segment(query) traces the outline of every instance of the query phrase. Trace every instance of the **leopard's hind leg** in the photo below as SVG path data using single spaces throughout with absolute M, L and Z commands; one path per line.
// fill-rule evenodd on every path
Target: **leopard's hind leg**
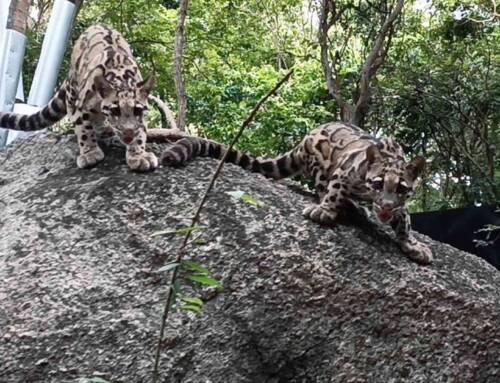
M 341 175 L 342 171 L 340 170 L 334 172 L 332 176 L 328 179 L 325 177 L 318 176 L 316 179 L 317 185 L 316 187 L 320 196 L 320 204 L 310 205 L 305 208 L 303 212 L 304 216 L 320 224 L 329 225 L 333 224 L 338 214 L 338 211 L 341 207 L 349 194 L 349 184 L 347 179 Z M 324 193 L 318 188 L 325 189 Z

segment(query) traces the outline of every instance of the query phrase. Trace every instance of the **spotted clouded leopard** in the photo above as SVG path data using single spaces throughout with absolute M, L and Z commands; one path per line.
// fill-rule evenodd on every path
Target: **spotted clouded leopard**
M 80 151 L 77 161 L 78 167 L 85 168 L 93 166 L 104 158 L 104 154 L 97 144 L 97 138 L 104 133 L 113 134 L 126 146 L 126 161 L 131 169 L 141 171 L 153 169 L 158 166 L 158 160 L 154 154 L 145 150 L 146 138 L 146 127 L 144 119 L 147 108 L 148 96 L 154 85 L 153 77 L 143 80 L 129 45 L 120 33 L 104 26 L 97 25 L 89 27 L 78 39 L 73 47 L 69 75 L 55 95 L 41 111 L 28 116 L 11 113 L 0 113 L 0 126 L 13 130 L 32 131 L 45 128 L 60 120 L 67 114 L 74 125 Z
M 367 214 L 357 201 L 367 201 L 372 203 L 372 210 L 382 223 L 389 223 L 395 231 L 397 240 L 402 250 L 410 259 L 426 265 L 432 261 L 432 253 L 428 247 L 414 238 L 411 233 L 410 218 L 405 201 L 413 195 L 426 161 L 420 156 L 409 162 L 405 162 L 401 147 L 391 139 L 385 138 L 378 139 L 368 135 L 357 127 L 343 123 L 330 123 L 319 127 L 308 134 L 299 145 L 287 153 L 273 159 L 257 159 L 234 149 L 228 154 L 227 161 L 238 165 L 248 170 L 276 179 L 297 175 L 302 175 L 313 180 L 321 203 L 306 207 L 302 214 L 315 222 L 323 224 L 332 224 L 336 219 L 339 209 L 348 203 L 358 208 L 362 213 Z M 213 141 L 195 137 L 185 137 L 162 154 L 162 163 L 171 166 L 179 165 L 196 156 L 206 156 L 221 159 L 227 149 L 222 145 Z

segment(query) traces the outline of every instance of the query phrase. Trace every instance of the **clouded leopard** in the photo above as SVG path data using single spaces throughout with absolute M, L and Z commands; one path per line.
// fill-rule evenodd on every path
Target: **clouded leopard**
M 332 224 L 336 219 L 339 208 L 349 203 L 365 214 L 364 209 L 355 201 L 367 201 L 372 203 L 372 210 L 381 222 L 390 224 L 395 231 L 397 240 L 402 250 L 411 259 L 419 263 L 426 264 L 432 262 L 432 253 L 428 247 L 414 238 L 411 233 L 410 218 L 405 201 L 413 195 L 426 161 L 421 157 L 417 157 L 410 162 L 405 162 L 402 149 L 396 142 L 388 138 L 374 138 L 353 125 L 342 123 L 328 123 L 312 131 L 292 151 L 273 159 L 257 159 L 234 149 L 228 154 L 227 161 L 238 165 L 248 170 L 276 179 L 297 175 L 302 175 L 314 181 L 315 188 L 320 198 L 320 203 L 306 207 L 302 214 L 315 222 L 323 224 Z M 221 159 L 227 149 L 222 145 L 213 141 L 195 137 L 185 137 L 162 154 L 162 163 L 171 166 L 179 165 L 196 156 L 207 156 Z
M 0 126 L 13 130 L 32 131 L 45 128 L 60 120 L 67 114 L 73 124 L 78 141 L 80 154 L 77 158 L 77 167 L 84 168 L 93 166 L 104 158 L 104 154 L 97 144 L 97 137 L 104 133 L 113 134 L 126 146 L 126 161 L 131 169 L 142 171 L 153 169 L 158 166 L 158 160 L 154 154 L 145 150 L 146 138 L 146 127 L 144 119 L 147 108 L 148 96 L 154 85 L 153 77 L 143 80 L 129 45 L 120 33 L 104 26 L 96 25 L 88 28 L 77 40 L 73 49 L 68 77 L 47 105 L 40 111 L 28 116 L 11 113 L 0 113 Z

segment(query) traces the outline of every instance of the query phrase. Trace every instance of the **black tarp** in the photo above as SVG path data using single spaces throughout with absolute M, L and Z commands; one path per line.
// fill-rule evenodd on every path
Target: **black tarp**
M 491 206 L 485 206 L 453 209 L 412 214 L 412 225 L 413 229 L 434 239 L 451 245 L 457 248 L 479 256 L 500 270 L 500 229 L 492 231 L 480 231 L 490 225 L 500 225 L 500 206 Z

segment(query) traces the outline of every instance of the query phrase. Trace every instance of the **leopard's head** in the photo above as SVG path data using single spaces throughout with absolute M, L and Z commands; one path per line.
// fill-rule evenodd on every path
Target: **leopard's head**
M 367 148 L 366 155 L 368 163 L 368 170 L 365 178 L 366 182 L 366 188 L 370 191 L 373 202 L 373 212 L 381 222 L 389 222 L 393 217 L 397 211 L 405 207 L 405 203 L 414 193 L 419 183 L 419 179 L 425 167 L 425 159 L 422 157 L 415 157 L 411 162 L 405 162 L 402 156 L 402 151 L 393 157 L 389 156 L 382 156 L 377 146 L 374 145 Z
M 140 132 L 146 129 L 145 117 L 148 109 L 148 97 L 155 84 L 155 80 L 153 76 L 149 76 L 148 78 L 135 84 L 125 86 L 111 78 L 103 77 L 96 78 L 96 89 L 99 93 L 101 97 L 100 107 L 102 112 L 106 117 L 115 134 L 124 144 L 129 145 L 133 144 L 137 138 Z

